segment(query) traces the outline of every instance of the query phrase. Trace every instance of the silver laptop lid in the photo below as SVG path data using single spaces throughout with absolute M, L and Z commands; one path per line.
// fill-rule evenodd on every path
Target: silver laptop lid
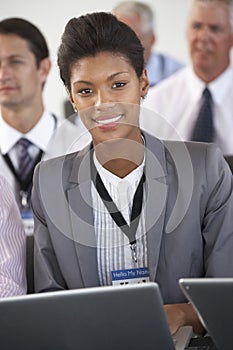
M 0 337 L 1 349 L 13 350 L 18 349 L 49 350 L 53 349 L 60 350 L 93 350 L 97 349 L 106 350 L 132 349 L 137 350 L 150 350 L 154 349 L 173 350 L 174 346 L 166 318 L 158 285 L 154 283 L 147 283 L 138 285 L 101 287 L 36 294 L 0 299 Z
M 184 294 L 194 307 L 199 314 L 202 321 L 219 350 L 233 350 L 233 278 L 184 278 L 180 279 L 179 283 Z

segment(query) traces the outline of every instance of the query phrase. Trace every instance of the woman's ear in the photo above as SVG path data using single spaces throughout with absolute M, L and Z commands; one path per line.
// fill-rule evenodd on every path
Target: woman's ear
M 147 94 L 150 84 L 149 85 L 149 80 L 148 78 L 146 69 L 143 69 L 143 71 L 140 79 L 141 87 L 141 97 L 144 98 Z
M 68 90 L 67 91 L 69 98 L 71 104 L 72 104 L 74 112 L 76 112 L 77 114 L 78 111 L 75 105 L 71 92 Z

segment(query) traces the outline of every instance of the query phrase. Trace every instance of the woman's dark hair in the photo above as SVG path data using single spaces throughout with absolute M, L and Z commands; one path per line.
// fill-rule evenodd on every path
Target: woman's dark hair
M 89 14 L 83 15 L 77 18 L 72 18 L 67 24 L 63 33 L 60 46 L 58 50 L 58 64 L 60 71 L 60 76 L 66 88 L 70 91 L 70 75 L 73 64 L 79 60 L 86 57 L 92 57 L 101 52 L 109 52 L 113 54 L 124 56 L 133 67 L 138 77 L 142 75 L 144 64 L 143 48 L 140 41 L 134 31 L 124 23 L 120 21 L 112 14 L 103 12 L 96 12 Z
M 40 62 L 45 58 L 49 57 L 49 50 L 46 41 L 44 37 L 38 28 L 30 22 L 24 19 L 20 18 L 7 18 L 7 19 L 0 21 L 0 34 L 8 35 L 13 34 L 17 35 L 23 39 L 27 41 L 29 49 L 34 55 L 36 60 L 37 67 L 39 67 Z

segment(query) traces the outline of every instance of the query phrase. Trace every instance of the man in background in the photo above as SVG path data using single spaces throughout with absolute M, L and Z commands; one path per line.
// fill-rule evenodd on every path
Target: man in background
M 168 79 L 150 90 L 143 106 L 161 115 L 163 119 L 158 116 L 141 118 L 141 126 L 153 134 L 166 139 L 178 139 L 208 142 L 215 142 L 221 149 L 224 155 L 233 155 L 233 69 L 230 63 L 230 54 L 233 43 L 233 0 L 192 0 L 188 16 L 187 37 L 192 65 L 184 68 Z
M 175 72 L 179 69 L 184 66 L 182 63 L 164 54 L 152 51 L 157 39 L 154 30 L 155 26 L 154 21 L 154 15 L 152 10 L 147 4 L 137 1 L 123 1 L 118 4 L 113 8 L 112 12 L 117 18 L 125 23 L 129 26 L 135 31 L 141 42 L 144 48 L 144 53 L 147 72 L 150 84 L 150 88 L 155 85 Z
M 22 216 L 25 226 L 26 233 L 29 234 L 33 231 L 33 221 L 30 206 L 30 201 L 33 173 L 35 165 L 41 160 L 42 156 L 48 156 L 47 147 L 48 144 L 57 129 L 58 123 L 57 117 L 45 109 L 43 98 L 43 89 L 51 67 L 51 62 L 49 56 L 49 50 L 45 39 L 43 35 L 35 25 L 24 19 L 20 18 L 10 18 L 0 21 L 0 104 L 1 108 L 0 113 L 0 174 L 6 177 L 12 188 Z M 63 135 L 62 143 L 65 143 L 66 135 Z M 58 149 L 61 143 L 57 142 Z

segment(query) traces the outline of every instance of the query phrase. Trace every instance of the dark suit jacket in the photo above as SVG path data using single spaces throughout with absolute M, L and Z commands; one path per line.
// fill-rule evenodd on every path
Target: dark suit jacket
M 218 148 L 212 144 L 169 141 L 163 142 L 145 133 L 146 155 L 145 173 L 146 177 L 146 195 L 145 206 L 147 233 L 148 264 L 151 281 L 158 281 L 165 304 L 185 301 L 178 285 L 178 279 L 182 277 L 217 276 L 233 276 L 233 194 L 232 175 Z M 90 145 L 80 152 L 42 162 L 37 166 L 34 177 L 34 184 L 32 196 L 32 203 L 35 221 L 35 288 L 37 292 L 55 290 L 89 287 L 99 285 L 91 192 L 90 161 Z

